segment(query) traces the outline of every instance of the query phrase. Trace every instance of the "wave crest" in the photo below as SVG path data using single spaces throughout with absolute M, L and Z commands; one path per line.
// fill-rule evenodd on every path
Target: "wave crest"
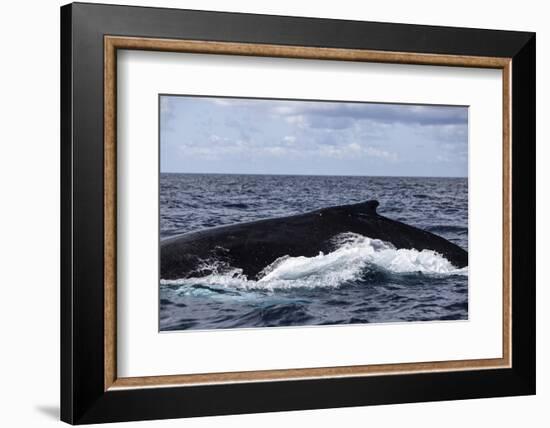
M 302 287 L 308 288 L 337 287 L 359 278 L 368 269 L 380 270 L 392 274 L 403 274 L 420 273 L 426 275 L 467 275 L 468 268 L 457 269 L 443 256 L 433 250 L 397 249 L 390 243 L 352 233 L 344 233 L 333 238 L 334 251 L 326 254 L 320 252 L 317 256 L 309 257 L 302 256 L 292 257 L 287 255 L 276 260 L 261 272 L 257 281 L 248 279 L 239 268 L 231 268 L 220 271 L 216 265 L 211 266 L 212 273 L 206 277 L 174 280 L 161 280 L 162 285 L 196 285 L 237 289 L 256 289 L 269 290 Z

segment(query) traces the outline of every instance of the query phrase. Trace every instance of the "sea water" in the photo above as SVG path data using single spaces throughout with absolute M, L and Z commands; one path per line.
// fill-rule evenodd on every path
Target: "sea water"
M 212 265 L 213 273 L 207 277 L 166 280 L 161 278 L 159 287 L 160 330 L 214 329 L 423 321 L 462 320 L 468 319 L 468 268 L 459 269 L 439 254 L 430 250 L 398 249 L 386 242 L 349 232 L 332 237 L 335 251 L 310 257 L 296 255 L 282 257 L 264 268 L 258 280 L 247 278 L 236 265 L 219 271 Z M 355 203 L 376 198 L 379 202 L 378 213 L 439 235 L 468 250 L 468 180 L 464 178 L 251 175 L 217 174 L 163 174 L 160 178 L 160 239 L 184 233 L 218 226 L 303 213 L 325 207 Z

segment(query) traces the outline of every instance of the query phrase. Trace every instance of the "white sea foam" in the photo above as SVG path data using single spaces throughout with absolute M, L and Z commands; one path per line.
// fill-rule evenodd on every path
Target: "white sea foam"
M 316 256 L 310 257 L 299 256 L 295 257 L 285 256 L 278 259 L 262 271 L 258 281 L 247 279 L 240 269 L 231 269 L 221 272 L 215 271 L 206 277 L 175 280 L 161 280 L 161 284 L 170 285 L 200 285 L 217 288 L 248 289 L 263 289 L 267 290 L 300 287 L 312 288 L 325 287 L 335 287 L 359 277 L 366 268 L 370 267 L 395 274 L 420 273 L 426 275 L 467 275 L 468 268 L 457 269 L 443 256 L 432 250 L 397 249 L 390 243 L 351 233 L 338 235 L 334 240 L 334 251 L 326 254 L 320 253 Z

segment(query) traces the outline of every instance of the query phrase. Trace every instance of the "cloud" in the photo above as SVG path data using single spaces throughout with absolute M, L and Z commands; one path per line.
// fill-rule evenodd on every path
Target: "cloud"
M 339 116 L 335 117 L 327 116 L 319 116 L 311 115 L 308 123 L 311 128 L 321 129 L 325 129 L 340 130 L 349 128 L 354 125 L 354 121 L 352 118 L 345 116 Z
M 284 136 L 282 140 L 285 145 L 294 145 L 295 141 L 296 143 L 296 138 L 295 136 L 287 135 L 288 136 Z
M 171 131 L 173 128 L 171 122 L 175 119 L 176 115 L 173 103 L 172 97 L 166 96 L 161 96 L 159 101 L 160 115 L 162 125 L 166 130 L 170 129 Z
M 390 161 L 394 161 L 399 158 L 394 152 L 355 141 L 348 141 L 329 138 L 321 144 L 313 140 L 301 139 L 299 145 L 296 136 L 284 136 L 281 141 L 248 141 L 220 136 L 212 133 L 209 138 L 183 141 L 178 144 L 179 152 L 188 157 L 206 160 L 221 160 L 230 157 L 245 158 L 261 158 L 300 159 L 307 161 L 316 158 L 343 160 L 347 159 L 360 160 L 376 159 Z
M 287 149 L 283 147 L 277 146 L 270 146 L 263 148 L 263 150 L 262 151 L 268 154 L 273 155 L 277 157 L 279 157 L 283 156 L 287 154 Z
M 287 123 L 303 128 L 332 129 L 343 129 L 351 127 L 358 121 L 368 121 L 383 124 L 407 124 L 423 126 L 466 126 L 468 119 L 468 109 L 464 106 L 423 105 L 355 102 L 296 101 L 261 99 L 248 99 L 214 98 L 209 101 L 220 107 L 246 109 L 265 113 L 275 117 L 283 118 Z
M 333 144 L 323 145 L 318 148 L 318 154 L 323 157 L 339 159 L 375 158 L 384 159 L 393 161 L 397 160 L 397 155 L 389 151 L 369 146 L 363 146 L 355 142 L 354 142 L 342 145 L 337 145 Z
M 340 129 L 351 126 L 357 120 L 366 120 L 390 124 L 415 124 L 423 126 L 438 125 L 462 125 L 467 124 L 468 112 L 466 107 L 444 106 L 428 106 L 393 104 L 342 103 L 304 102 L 294 105 L 275 108 L 274 111 L 291 121 L 295 118 L 306 118 L 311 127 L 325 127 L 335 129 Z
M 301 165 L 316 173 L 350 173 L 354 167 L 362 173 L 376 172 L 382 174 L 398 175 L 402 173 L 423 175 L 431 165 L 439 164 L 454 171 L 467 170 L 468 138 L 468 109 L 464 107 L 420 105 L 301 101 L 232 98 L 186 97 L 161 97 L 161 140 L 163 159 L 174 170 L 189 169 L 211 171 L 230 169 L 235 172 L 270 168 L 279 172 L 300 170 Z
M 172 114 L 173 114 L 172 110 L 173 110 L 171 99 L 170 97 L 165 96 L 161 96 L 160 99 L 160 110 L 163 115 Z

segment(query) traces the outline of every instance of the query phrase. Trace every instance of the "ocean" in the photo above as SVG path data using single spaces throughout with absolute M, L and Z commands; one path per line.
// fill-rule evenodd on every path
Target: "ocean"
M 294 255 L 265 268 L 266 274 L 258 280 L 246 279 L 237 266 L 199 278 L 160 280 L 159 298 L 160 330 L 220 329 L 239 328 L 464 320 L 468 320 L 468 268 L 457 269 L 439 254 L 430 251 L 398 250 L 391 245 L 356 234 L 345 234 L 333 238 L 337 244 L 333 252 L 308 258 Z M 380 203 L 379 214 L 437 234 L 468 250 L 468 178 L 258 175 L 212 174 L 184 174 L 162 173 L 160 179 L 160 240 L 179 234 L 224 225 L 303 213 L 325 207 L 356 203 L 376 198 Z

